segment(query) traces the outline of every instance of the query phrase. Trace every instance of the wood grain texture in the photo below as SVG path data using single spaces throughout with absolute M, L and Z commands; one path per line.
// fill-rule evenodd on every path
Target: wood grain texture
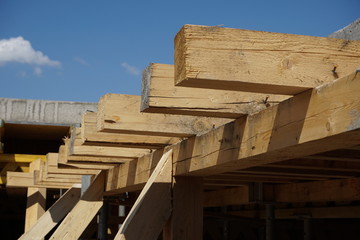
M 143 74 L 142 83 L 142 90 L 141 111 L 152 113 L 175 114 L 201 116 L 231 118 L 237 118 L 243 115 L 252 114 L 260 111 L 274 104 L 276 104 L 288 98 L 288 96 L 242 92 L 218 90 L 184 87 L 174 86 L 174 65 L 151 63 L 146 69 Z
M 175 175 L 191 174 L 196 175 L 207 175 L 247 168 L 254 166 L 301 157 L 345 147 L 358 145 L 360 138 L 360 101 L 357 89 L 360 89 L 360 73 L 356 72 L 345 77 L 295 96 L 277 105 L 267 109 L 257 114 L 241 118 L 200 136 L 193 137 L 174 146 Z
M 184 25 L 175 38 L 175 85 L 181 86 L 242 91 L 293 95 L 346 75 L 355 70 L 360 64 L 360 41 L 354 41 L 287 34 L 254 31 L 226 28 L 189 25 Z
M 137 134 L 157 136 L 186 137 L 192 136 L 198 134 L 202 134 L 210 130 L 230 121 L 232 120 L 227 119 L 202 117 L 188 116 L 181 116 L 160 114 L 140 113 L 140 96 L 116 94 L 106 94 L 99 101 L 97 125 L 99 131 Z
M 49 209 L 45 212 L 33 226 L 18 239 L 20 240 L 37 240 L 42 239 L 61 221 L 76 204 L 80 198 L 80 188 L 71 188 L 63 194 Z
M 82 119 L 81 132 L 81 136 L 82 144 L 86 145 L 109 146 L 117 147 L 121 146 L 128 147 L 138 147 L 154 149 L 163 147 L 167 145 L 170 145 L 181 140 L 181 139 L 173 137 L 156 136 L 152 136 L 131 134 L 115 133 L 103 132 L 99 132 L 96 126 L 97 112 L 88 112 L 83 115 Z
M 161 231 L 171 214 L 171 196 L 172 174 L 172 151 L 168 151 L 162 156 L 155 169 L 148 180 L 135 203 L 115 237 L 114 240 L 134 240 L 143 239 L 156 240 L 161 232 Z
M 83 195 L 74 207 L 65 218 L 50 238 L 52 240 L 64 239 L 75 240 L 79 239 L 82 233 L 91 221 L 102 206 L 103 204 L 102 198 L 104 189 L 105 173 L 103 172 L 97 176 Z

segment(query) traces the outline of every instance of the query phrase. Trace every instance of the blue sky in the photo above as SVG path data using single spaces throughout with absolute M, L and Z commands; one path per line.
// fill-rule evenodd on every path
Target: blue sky
M 55 0 L 51 1 L 41 0 L 0 0 L 0 97 L 55 100 L 93 102 L 97 102 L 105 93 L 117 93 L 141 95 L 141 73 L 150 62 L 173 64 L 173 39 L 183 24 L 220 25 L 226 27 L 317 36 L 325 36 L 342 28 L 360 17 L 360 0 L 310 0 L 294 1 L 286 0 L 206 1 L 137 1 L 107 0 L 103 1 L 87 0 Z

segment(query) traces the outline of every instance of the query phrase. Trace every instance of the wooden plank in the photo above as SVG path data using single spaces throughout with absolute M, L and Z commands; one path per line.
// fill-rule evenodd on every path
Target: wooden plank
M 19 167 L 18 163 L 14 163 L 11 162 L 7 163 L 6 164 L 1 170 L 0 173 L 0 184 L 6 184 L 6 175 L 8 171 L 17 171 L 15 170 Z
M 50 238 L 52 240 L 62 239 L 77 240 L 88 225 L 102 206 L 103 204 L 102 198 L 103 194 L 104 188 L 105 173 L 103 172 L 97 176 L 89 187 L 80 199 L 80 200 L 73 208 L 65 218 Z
M 203 176 L 243 169 L 264 164 L 278 162 L 289 159 L 298 158 L 345 147 L 358 145 L 360 141 L 360 103 L 357 89 L 360 89 L 360 72 L 356 72 L 345 77 L 300 94 L 256 114 L 243 117 L 200 136 L 193 137 L 173 146 L 175 166 L 175 175 L 182 175 L 187 174 Z
M 360 41 L 354 41 L 307 36 L 253 31 L 237 29 L 190 25 L 184 25 L 175 38 L 175 85 L 181 86 L 253 92 L 294 95 L 324 83 L 345 76 L 360 66 Z
M 9 172 L 11 171 L 7 172 L 7 182 L 6 187 L 28 187 L 56 189 L 67 189 L 73 187 L 78 187 L 76 188 L 82 187 L 78 184 L 66 183 L 56 182 L 58 181 L 49 182 L 45 182 L 35 183 L 35 173 L 31 173 L 27 172 L 28 173 L 20 172 Z
M 95 175 L 99 174 L 99 170 L 95 169 L 82 169 L 68 166 L 63 168 L 59 168 L 58 162 L 59 154 L 57 153 L 48 153 L 47 156 L 47 160 L 45 164 L 46 172 L 50 174 L 52 173 L 65 174 L 86 175 Z
M 115 132 L 129 134 L 135 134 L 159 136 L 182 137 L 187 137 L 198 134 L 201 134 L 232 120 L 229 119 L 188 116 L 181 116 L 160 114 L 140 113 L 140 96 L 116 94 L 105 94 L 100 100 L 98 105 L 99 113 L 98 111 L 97 127 L 99 131 L 106 132 Z
M 231 118 L 237 118 L 243 115 L 252 114 L 260 111 L 274 104 L 276 104 L 290 97 L 286 96 L 241 92 L 205 89 L 174 86 L 174 65 L 164 64 L 157 64 L 153 63 L 148 66 L 144 72 L 142 80 L 142 90 L 141 111 L 145 112 L 154 113 L 174 114 L 200 116 Z
M 203 239 L 203 179 L 200 177 L 175 177 L 175 180 L 173 184 L 172 207 L 172 213 L 169 222 L 164 230 L 166 233 L 163 240 L 178 240 L 183 239 L 194 240 Z
M 204 204 L 203 202 L 204 207 L 215 207 L 220 206 L 233 205 L 248 204 L 250 201 L 249 196 L 250 198 L 250 191 L 249 186 L 241 186 L 243 187 L 230 188 L 213 191 L 209 191 L 204 193 Z
M 25 222 L 25 232 L 27 232 L 36 222 L 45 212 L 46 206 L 46 188 L 37 188 L 29 187 L 27 190 L 27 201 L 26 205 Z M 34 172 L 35 170 L 39 170 L 41 169 L 42 159 L 38 159 L 30 163 L 30 172 Z
M 360 218 L 360 206 L 335 206 L 333 207 L 323 207 L 301 208 L 293 208 L 279 209 L 275 209 L 275 219 L 300 219 L 306 217 L 311 217 L 311 219 L 339 219 Z M 265 210 L 244 210 L 242 211 L 229 211 L 228 214 L 242 217 L 251 218 L 256 218 L 265 219 L 266 215 Z
M 109 170 L 107 175 L 106 190 L 106 195 L 113 195 L 122 193 L 126 192 L 139 191 L 143 188 L 146 183 L 163 155 L 165 150 L 163 149 L 158 149 L 152 153 L 144 156 L 138 159 L 133 160 L 117 166 Z
M 164 225 L 170 216 L 171 212 L 171 196 L 172 174 L 172 151 L 170 150 L 162 156 L 154 171 L 145 185 L 134 205 L 131 209 L 124 222 L 113 240 L 127 239 L 125 240 L 150 239 L 157 239 Z
M 305 202 L 328 201 L 351 201 L 360 200 L 360 178 L 349 178 L 347 179 L 340 179 L 315 182 L 287 184 L 283 184 L 275 185 L 273 192 L 275 196 L 274 199 L 277 202 Z
M 46 155 L 40 155 L 22 154 L 0 154 L 0 163 L 12 162 L 21 163 L 30 163 L 35 160 L 39 158 L 41 158 L 44 162 L 46 158 Z
M 132 148 L 118 147 L 93 146 L 89 146 L 84 145 L 80 146 L 73 146 L 73 150 L 70 154 L 74 156 L 93 156 L 117 158 L 119 163 L 131 160 L 142 156 L 151 152 L 149 149 Z
M 75 205 L 78 201 L 80 197 L 80 188 L 71 188 L 67 191 L 46 211 L 32 227 L 19 238 L 19 240 L 40 239 L 44 238 L 68 213 Z
M 153 136 L 130 134 L 111 133 L 105 132 L 99 132 L 96 126 L 97 112 L 88 112 L 83 115 L 82 119 L 81 132 L 81 140 L 84 145 L 110 146 L 138 147 L 154 149 L 163 147 L 169 145 L 173 144 L 181 140 L 180 138 L 159 136 Z
M 114 157 L 93 156 L 75 155 L 68 155 L 68 149 L 69 147 L 65 145 L 61 145 L 59 148 L 59 154 L 58 163 L 62 165 L 63 165 L 75 166 L 77 164 L 81 169 L 80 165 L 83 165 L 80 163 L 84 163 L 84 167 L 84 168 L 88 168 L 90 167 L 85 167 L 87 165 L 91 166 L 90 165 L 94 166 L 95 163 L 99 163 L 98 166 L 101 162 L 105 166 L 109 166 L 109 164 L 120 163 L 130 160 L 128 158 Z M 90 161 L 93 164 L 89 164 Z

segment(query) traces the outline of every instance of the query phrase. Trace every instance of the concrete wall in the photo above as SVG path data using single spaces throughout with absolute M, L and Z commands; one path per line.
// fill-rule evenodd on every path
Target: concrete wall
M 355 21 L 347 26 L 329 35 L 328 37 L 334 38 L 338 38 L 350 40 L 360 40 L 360 18 Z
M 22 99 L 0 98 L 0 119 L 2 119 L 6 122 L 19 123 L 34 123 L 58 125 L 66 125 L 79 124 L 81 121 L 81 117 L 85 111 L 97 111 L 97 103 L 70 102 L 62 101 L 34 100 L 26 99 Z

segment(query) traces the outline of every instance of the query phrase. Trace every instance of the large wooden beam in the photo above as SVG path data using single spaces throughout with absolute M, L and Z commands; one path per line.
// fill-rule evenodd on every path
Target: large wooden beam
M 99 170 L 95 169 L 89 169 L 70 167 L 71 166 L 61 168 L 59 167 L 58 162 L 59 154 L 57 153 L 48 153 L 47 156 L 47 160 L 45 164 L 46 172 L 52 174 L 50 173 L 65 174 L 85 175 L 95 175 L 99 174 Z
M 188 116 L 181 116 L 160 114 L 140 113 L 140 96 L 115 94 L 106 94 L 99 100 L 99 109 L 97 123 L 98 130 L 104 132 L 112 132 L 159 136 L 178 137 L 187 137 L 206 132 L 221 125 L 230 121 L 229 119 L 212 118 Z
M 360 206 L 333 206 L 331 207 L 309 207 L 295 208 L 275 209 L 275 219 L 301 219 L 305 218 L 318 219 L 339 219 L 360 218 Z M 256 218 L 265 219 L 266 215 L 265 210 L 245 210 L 241 211 L 229 211 L 228 214 L 230 215 L 234 215 L 246 218 Z
M 19 240 L 40 239 L 44 238 L 68 213 L 75 205 L 78 201 L 80 197 L 80 188 L 71 188 L 57 200 L 38 220 L 32 227 L 19 238 Z
M 174 86 L 174 65 L 164 64 L 157 64 L 153 63 L 147 67 L 143 74 L 142 85 L 142 92 L 141 109 L 143 112 L 156 113 L 175 114 L 199 116 L 233 118 L 237 118 L 243 115 L 250 114 L 260 111 L 272 105 L 281 102 L 289 97 L 285 96 L 251 93 L 218 90 L 182 87 Z
M 163 155 L 139 196 L 118 232 L 113 240 L 133 240 L 144 239 L 153 240 L 157 239 L 164 225 L 170 216 L 171 212 L 171 200 L 172 170 L 172 150 Z
M 264 110 L 256 114 L 240 118 L 205 134 L 190 138 L 174 146 L 175 175 L 182 175 L 187 174 L 205 176 L 242 169 L 269 163 L 278 162 L 289 159 L 298 158 L 336 149 L 357 145 L 360 141 L 360 104 L 358 90 L 360 86 L 360 72 L 356 72 L 347 76 L 316 88 L 297 95 L 277 105 Z
M 356 201 L 360 200 L 360 178 L 350 178 L 346 179 L 338 179 L 318 181 L 278 184 L 263 184 L 261 188 L 256 189 L 254 185 L 239 187 L 210 191 L 204 193 L 204 207 L 234 205 L 242 205 L 252 203 L 260 200 L 266 202 L 288 203 L 303 202 L 318 202 L 337 201 L 341 202 L 348 201 Z M 256 199 L 256 193 L 262 197 L 262 199 Z
M 275 106 L 253 115 L 241 118 L 200 136 L 192 137 L 168 148 L 174 149 L 174 172 L 177 176 L 184 175 L 210 176 L 216 174 L 224 173 L 260 165 L 279 162 L 289 159 L 299 158 L 336 149 L 359 145 L 360 138 L 358 110 L 360 106 L 359 97 L 356 90 L 360 88 L 360 73 L 355 73 L 336 81 L 298 95 Z M 141 189 L 146 182 L 154 166 L 153 163 L 157 163 L 161 150 L 157 151 L 131 162 L 123 164 L 109 171 L 107 183 L 107 194 L 112 194 Z M 282 178 L 282 182 L 292 182 L 288 179 L 297 179 L 293 176 Z M 264 181 L 264 177 L 257 179 Z M 271 180 L 277 179 L 275 175 Z
M 7 172 L 7 178 L 6 187 L 30 187 L 39 188 L 60 189 L 67 189 L 73 187 L 77 187 L 77 188 L 81 187 L 81 185 L 72 183 L 72 182 L 55 181 L 49 181 L 35 182 L 35 178 L 40 176 L 36 176 L 34 175 L 39 174 L 37 170 L 33 173 L 15 172 L 9 172 L 11 171 Z
M 79 239 L 82 233 L 94 217 L 99 210 L 103 204 L 102 198 L 103 194 L 104 188 L 105 173 L 103 172 L 97 176 L 87 190 L 83 195 L 80 200 L 69 213 L 62 222 L 50 238 L 52 240 L 64 239 L 75 240 Z
M 360 41 L 354 41 L 297 35 L 252 31 L 237 29 L 189 25 L 184 25 L 175 38 L 175 84 L 181 86 L 242 91 L 293 95 L 346 75 L 360 66 Z
M 93 112 L 88 112 L 83 115 L 81 129 L 81 140 L 84 145 L 110 146 L 138 147 L 154 149 L 163 147 L 169 145 L 173 144 L 181 140 L 180 138 L 159 136 L 153 136 L 130 134 L 113 133 L 103 132 L 99 132 L 96 126 L 97 113 Z
M 360 178 L 349 178 L 347 179 L 341 179 L 313 182 L 304 183 L 284 184 L 275 185 L 273 189 L 273 193 L 270 191 L 268 191 L 269 195 L 274 194 L 274 201 L 279 202 L 308 202 L 331 201 L 351 201 L 360 200 Z
M 142 189 L 148 180 L 164 153 L 165 149 L 158 149 L 152 153 L 144 156 L 138 159 L 133 160 L 119 165 L 109 170 L 107 175 L 106 190 L 106 195 L 113 195 L 122 193 L 127 192 L 138 191 Z

